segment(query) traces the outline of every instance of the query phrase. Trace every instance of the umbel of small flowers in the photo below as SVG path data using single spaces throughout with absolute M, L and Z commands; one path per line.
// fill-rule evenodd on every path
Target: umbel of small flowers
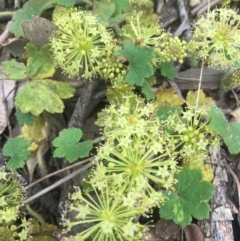
M 7 172 L 4 167 L 1 167 L 0 172 L 0 224 L 4 224 L 5 223 L 7 224 L 12 221 L 17 219 L 18 211 L 19 207 L 22 206 L 23 194 L 20 184 L 13 172 Z
M 93 194 L 91 193 L 82 194 L 81 190 L 78 187 L 71 196 L 72 203 L 70 206 L 70 211 L 76 212 L 75 220 L 66 220 L 66 225 L 69 230 L 76 225 L 86 225 L 87 227 L 85 230 L 77 234 L 73 239 L 77 241 L 83 241 L 90 237 L 91 237 L 93 241 L 131 241 L 140 241 L 146 228 L 145 226 L 133 221 L 135 217 L 144 213 L 144 209 L 136 205 L 136 201 L 133 195 L 130 203 L 123 202 L 125 194 L 120 190 L 116 191 L 114 187 L 108 183 L 103 181 L 97 190 L 96 186 L 92 186 Z
M 13 172 L 5 170 L 5 167 L 1 167 L 0 170 L 0 240 L 18 240 L 22 241 L 27 240 L 29 229 L 30 223 L 24 218 L 21 219 L 21 224 L 17 225 L 15 222 L 18 218 L 19 213 L 19 209 L 23 204 L 23 191 L 21 185 L 16 176 Z
M 139 13 L 134 12 L 133 15 L 128 18 L 128 24 L 123 27 L 123 36 L 128 39 L 132 41 L 137 45 L 141 46 L 154 47 L 154 53 L 153 64 L 157 65 L 163 62 L 167 62 L 176 61 L 183 63 L 183 59 L 187 56 L 187 44 L 185 41 L 181 41 L 178 37 L 171 38 L 169 34 L 157 23 L 153 24 L 146 24 L 142 21 L 140 21 L 142 12 L 137 12 Z
M 53 21 L 57 26 L 58 28 L 50 39 L 52 54 L 53 59 L 59 67 L 70 76 L 77 76 L 81 73 L 84 78 L 86 79 L 98 74 L 102 65 L 102 58 L 106 57 L 113 54 L 112 52 L 114 49 L 113 45 L 114 41 L 111 33 L 106 30 L 105 26 L 98 22 L 97 18 L 89 11 L 85 11 L 75 8 L 57 7 L 54 12 L 53 17 Z
M 194 163 L 201 163 L 205 160 L 208 155 L 210 145 L 211 146 L 219 146 L 219 139 L 213 133 L 209 127 L 208 109 L 201 109 L 199 108 L 196 112 L 193 108 L 189 108 L 184 111 L 182 115 L 177 112 L 169 116 L 165 123 L 168 127 L 170 131 L 167 135 L 169 135 L 169 139 L 174 139 L 176 147 L 179 149 L 178 153 L 179 157 L 183 162 L 183 164 L 189 166 L 194 165 Z
M 174 175 L 177 170 L 176 153 L 175 151 L 176 147 L 173 139 L 168 139 L 164 129 L 158 117 L 154 114 L 156 111 L 154 103 L 144 103 L 144 100 L 136 95 L 129 93 L 129 96 L 124 96 L 119 104 L 113 103 L 101 113 L 98 124 L 104 126 L 103 135 L 106 139 L 104 143 L 99 147 L 97 155 L 97 167 L 92 179 L 96 183 L 103 179 L 112 183 L 116 182 L 116 186 L 126 192 L 132 192 L 136 189 L 141 195 L 142 199 L 141 201 L 143 206 L 144 200 L 151 196 L 151 201 L 146 205 L 146 209 L 158 204 L 161 200 L 161 193 L 155 191 L 150 182 L 163 188 L 170 189 L 175 183 Z
M 190 49 L 198 58 L 203 60 L 209 64 L 209 66 L 216 68 L 225 68 L 234 67 L 236 63 L 240 61 L 240 54 L 239 50 L 240 44 L 240 16 L 235 10 L 227 8 L 219 8 L 212 11 L 202 16 L 195 22 L 193 26 L 194 30 L 192 39 L 189 44 Z

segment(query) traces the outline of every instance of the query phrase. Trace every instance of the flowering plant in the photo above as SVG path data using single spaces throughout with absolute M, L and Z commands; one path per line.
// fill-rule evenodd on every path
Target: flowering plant
M 9 140 L 2 150 L 4 154 L 11 157 L 6 166 L 10 170 L 24 167 L 26 161 L 36 156 L 42 173 L 46 173 L 43 155 L 44 145 L 50 138 L 54 148 L 53 157 L 64 158 L 70 163 L 94 153 L 93 161 L 86 168 L 92 167 L 85 177 L 81 187 L 77 187 L 69 196 L 68 210 L 74 217 L 64 218 L 64 225 L 76 240 L 87 240 L 112 241 L 145 240 L 150 225 L 141 221 L 141 217 L 152 218 L 152 211 L 158 207 L 161 218 L 171 218 L 183 228 L 191 222 L 191 216 L 201 219 L 208 216 L 210 208 L 206 201 L 213 195 L 214 187 L 210 182 L 213 177 L 213 169 L 205 163 L 209 148 L 219 146 L 222 139 L 228 146 L 230 152 L 235 154 L 239 152 L 239 123 L 229 123 L 219 109 L 213 107 L 206 109 L 191 105 L 179 107 L 184 101 L 176 101 L 177 95 L 174 91 L 167 91 L 164 84 L 159 88 L 155 88 L 157 73 L 171 80 L 177 77 L 174 63 L 183 63 L 189 50 L 211 67 L 221 68 L 239 66 L 239 23 L 240 18 L 236 11 L 227 8 L 216 9 L 201 17 L 194 24 L 193 36 L 189 44 L 177 37 L 173 37 L 162 28 L 158 21 L 152 21 L 144 9 L 152 6 L 149 0 L 119 0 L 93 1 L 91 6 L 86 4 L 80 8 L 74 7 L 69 2 L 55 7 L 52 18 L 55 27 L 48 44 L 39 48 L 31 43 L 26 44 L 23 64 L 14 60 L 3 62 L 3 71 L 6 77 L 19 81 L 29 81 L 25 88 L 16 96 L 15 103 L 20 109 L 17 113 L 17 119 L 21 126 L 23 137 L 17 137 Z M 59 133 L 59 137 L 50 137 L 50 113 L 62 113 L 64 108 L 63 99 L 72 97 L 75 89 L 68 83 L 48 79 L 54 77 L 56 66 L 71 78 L 76 77 L 80 79 L 92 81 L 96 78 L 106 80 L 108 104 L 99 113 L 96 123 L 101 130 L 101 137 L 93 141 L 87 140 L 81 141 L 85 134 L 77 127 L 65 129 Z M 22 203 L 21 193 L 11 175 L 4 170 L 0 175 L 0 224 L 0 233 L 4 232 L 7 240 L 9 234 L 22 240 L 27 240 L 27 221 L 23 219 L 17 235 L 15 226 L 10 228 L 7 223 L 16 220 L 19 207 Z M 31 144 L 34 140 L 37 144 L 34 151 Z M 74 233 L 74 226 L 82 229 Z M 237 81 L 233 80 L 231 87 L 237 85 Z M 239 73 L 234 73 L 232 78 L 236 79 Z M 84 183 L 89 186 L 86 190 Z M 53 5 L 46 4 L 46 8 Z

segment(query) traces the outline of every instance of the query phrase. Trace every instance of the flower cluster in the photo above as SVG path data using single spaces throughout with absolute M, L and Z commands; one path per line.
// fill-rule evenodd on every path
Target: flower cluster
M 139 13 L 134 12 L 132 16 L 128 18 L 128 22 L 123 28 L 123 36 L 127 39 L 133 41 L 136 45 L 143 46 L 154 47 L 154 57 L 153 61 L 155 65 L 162 62 L 166 62 L 177 61 L 183 64 L 183 60 L 187 55 L 187 44 L 185 41 L 181 41 L 178 37 L 171 38 L 168 33 L 164 32 L 166 31 L 160 27 L 158 23 L 154 24 L 150 23 L 145 23 L 141 21 L 142 12 L 137 12 Z
M 128 24 L 123 27 L 123 36 L 128 39 L 133 41 L 136 45 L 143 46 L 155 47 L 159 47 L 160 43 L 167 40 L 167 34 L 164 30 L 160 28 L 159 24 L 152 24 L 145 23 L 141 22 L 142 12 L 138 12 L 138 13 L 134 12 L 133 15 L 128 18 Z
M 21 220 L 21 224 L 17 226 L 12 223 L 18 219 L 19 209 L 22 205 L 23 195 L 23 191 L 21 190 L 21 186 L 13 172 L 6 172 L 5 168 L 1 166 L 0 171 L 0 240 L 27 240 L 29 227 L 29 222 L 27 222 L 25 218 Z
M 232 74 L 225 79 L 224 78 L 222 82 L 221 85 L 222 83 L 222 88 L 225 90 L 233 88 L 240 86 L 240 69 L 236 69 Z
M 211 131 L 209 128 L 209 121 L 207 118 L 207 111 L 203 109 L 199 110 L 195 114 L 193 109 L 187 109 L 181 117 L 177 112 L 173 115 L 170 115 L 166 121 L 166 124 L 170 129 L 169 133 L 176 142 L 176 146 L 180 148 L 179 152 L 181 161 L 186 165 L 191 165 L 195 162 L 203 163 L 206 158 L 208 154 L 208 146 L 212 145 L 217 146 L 219 145 L 219 141 L 216 137 L 214 140 L 211 137 Z
M 86 11 L 82 11 L 76 8 L 71 8 L 57 7 L 54 13 L 53 19 L 58 28 L 51 39 L 51 47 L 54 61 L 70 76 L 78 76 L 80 72 L 84 78 L 90 78 L 100 72 L 102 57 L 107 56 L 112 54 L 111 44 L 114 42 L 112 34 L 106 29 L 104 25 L 100 24 L 96 18 L 91 12 Z
M 88 225 L 95 224 L 76 236 L 77 240 L 83 240 L 90 236 L 95 240 L 139 240 L 143 235 L 143 231 L 144 227 L 133 221 L 139 215 L 144 215 L 148 216 L 152 208 L 162 203 L 164 199 L 161 189 L 171 189 L 176 182 L 174 176 L 177 170 L 177 164 L 174 150 L 176 149 L 175 144 L 171 139 L 166 138 L 164 128 L 161 124 L 159 119 L 154 115 L 155 107 L 153 103 L 146 104 L 144 100 L 136 95 L 130 94 L 123 97 L 117 101 L 111 103 L 109 107 L 102 111 L 98 123 L 100 126 L 104 126 L 102 135 L 106 138 L 104 143 L 99 148 L 96 157 L 96 167 L 92 169 L 88 177 L 88 181 L 91 185 L 94 195 L 93 197 L 90 192 L 85 199 L 78 189 L 72 196 L 73 203 L 69 209 L 76 212 L 75 221 L 67 221 L 68 228 L 80 224 L 84 224 Z
M 240 15 L 234 10 L 226 8 L 219 9 L 215 9 L 209 13 L 200 17 L 194 24 L 194 31 L 192 39 L 190 42 L 190 50 L 194 52 L 199 59 L 202 59 L 208 63 L 212 67 L 218 68 L 233 67 L 240 59 L 239 51 L 240 41 Z
M 0 177 L 0 222 L 1 224 L 6 223 L 8 223 L 13 220 L 16 220 L 18 213 L 18 209 L 22 204 L 22 200 L 23 196 L 22 191 L 20 188 L 20 184 L 19 183 L 16 179 L 15 175 L 11 172 L 7 173 L 3 167 L 1 168 Z
M 99 148 L 97 156 L 99 164 L 99 168 L 105 167 L 104 175 L 113 183 L 116 178 L 116 174 L 120 189 L 121 188 L 128 192 L 134 189 L 144 194 L 155 195 L 155 191 L 148 182 L 151 181 L 158 185 L 168 189 L 174 184 L 174 180 L 173 176 L 176 171 L 177 164 L 174 159 L 175 143 L 170 139 L 166 139 L 165 131 L 158 118 L 154 115 L 155 107 L 153 103 L 145 104 L 143 99 L 133 94 L 128 96 L 124 96 L 120 104 L 112 103 L 108 108 L 104 110 L 98 122 L 102 126 L 104 126 L 104 136 L 106 136 L 106 142 Z M 103 178 L 98 170 L 96 180 Z
M 76 211 L 75 219 L 78 221 L 72 221 L 66 220 L 66 223 L 69 229 L 73 226 L 81 224 L 89 225 L 94 224 L 94 226 L 89 227 L 85 230 L 75 236 L 75 240 L 80 241 L 84 241 L 87 237 L 93 236 L 93 241 L 103 240 L 106 241 L 115 241 L 119 240 L 124 241 L 134 241 L 141 240 L 142 235 L 144 230 L 144 226 L 133 222 L 133 217 L 143 214 L 143 209 L 134 205 L 136 201 L 133 197 L 131 199 L 133 206 L 129 207 L 129 203 L 124 201 L 125 194 L 123 193 L 117 192 L 118 196 L 114 196 L 113 189 L 105 181 L 99 192 L 93 185 L 94 196 L 87 194 L 85 196 L 82 194 L 80 189 L 75 190 L 75 191 L 71 196 L 72 203 L 70 207 L 70 211 Z
M 161 61 L 164 62 L 178 61 L 179 63 L 183 63 L 184 58 L 187 56 L 187 49 L 188 47 L 186 42 L 185 41 L 181 41 L 178 37 L 174 37 L 172 38 L 168 38 L 168 40 L 161 43 L 160 49 L 158 49 L 156 50 L 157 54 L 156 54 Z

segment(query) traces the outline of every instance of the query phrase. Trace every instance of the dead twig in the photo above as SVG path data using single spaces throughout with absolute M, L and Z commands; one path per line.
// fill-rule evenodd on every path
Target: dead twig
M 87 159 L 74 164 L 61 169 L 61 170 L 56 171 L 45 176 L 41 178 L 36 181 L 25 187 L 24 186 L 24 190 L 26 190 L 34 186 L 38 183 L 44 180 L 60 173 L 72 168 L 76 167 L 80 165 L 82 165 L 94 159 L 93 158 L 92 156 L 91 158 L 89 158 Z
M 3 32 L 0 36 L 0 44 L 3 44 L 4 42 L 10 35 L 9 29 L 12 23 L 12 21 L 9 21 L 6 26 L 5 30 Z
M 190 23 L 184 2 L 184 0 L 178 0 L 178 8 L 181 21 L 181 23 L 177 30 L 175 31 L 174 36 L 179 36 L 183 34 L 184 31 L 185 39 L 185 40 L 189 40 L 191 36 L 191 27 Z
M 77 175 L 82 172 L 93 166 L 95 164 L 92 162 L 90 162 L 83 167 L 78 170 L 77 170 L 73 172 L 69 175 L 65 177 L 51 185 L 37 193 L 31 197 L 24 200 L 23 203 L 26 204 L 30 203 L 31 202 L 37 198 L 47 193 L 57 187 L 76 176 Z
M 240 224 L 240 184 L 239 180 L 237 176 L 234 172 L 229 164 L 225 161 L 225 166 L 228 171 L 232 176 L 236 184 L 237 188 L 238 196 L 239 204 L 237 218 L 239 226 Z
M 211 8 L 216 5 L 220 3 L 222 1 L 220 0 L 214 0 L 212 1 L 211 1 L 209 5 L 207 4 L 197 12 L 197 15 L 200 15 L 209 10 L 207 9 L 210 8 Z

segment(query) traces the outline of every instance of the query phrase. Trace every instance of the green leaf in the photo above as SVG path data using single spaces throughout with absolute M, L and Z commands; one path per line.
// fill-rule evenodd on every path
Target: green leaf
M 153 93 L 151 88 L 147 81 L 145 80 L 142 86 L 141 91 L 145 96 L 147 100 L 153 100 L 155 97 L 154 93 Z
M 25 80 L 27 76 L 26 73 L 26 67 L 23 63 L 19 63 L 14 59 L 10 61 L 5 61 L 2 63 L 3 71 L 4 75 L 8 78 L 14 80 Z
M 193 217 L 200 220 L 208 218 L 209 212 L 211 210 L 209 204 L 206 202 L 212 197 L 214 190 L 215 186 L 211 183 L 203 180 L 202 173 L 200 169 L 195 169 L 183 168 L 180 172 L 175 175 L 176 180 L 178 181 L 175 187 L 176 191 L 169 194 L 165 191 L 164 193 L 167 197 L 163 205 L 159 211 L 161 218 L 169 220 L 169 219 L 173 219 L 174 222 L 179 225 L 183 228 L 188 225 L 189 225 Z
M 28 125 L 32 125 L 36 117 L 29 112 L 30 113 L 22 113 L 20 109 L 18 108 L 16 108 L 16 112 L 15 115 L 20 126 L 23 126 L 24 124 Z
M 223 139 L 225 143 L 228 147 L 230 153 L 232 154 L 236 154 L 240 153 L 240 123 L 234 122 L 236 123 L 230 123 L 227 130 L 227 134 L 223 137 Z
M 72 97 L 75 90 L 69 83 L 55 81 L 47 79 L 42 80 L 35 80 L 29 83 L 20 91 L 16 97 L 15 101 L 15 105 L 20 108 L 23 113 L 31 112 L 33 115 L 37 116 L 41 114 L 44 110 L 51 113 L 62 113 L 64 108 L 64 102 L 60 99 L 66 99 Z
M 30 43 L 29 42 L 26 46 L 26 52 L 23 56 L 28 59 L 27 68 L 27 73 L 28 77 L 32 77 L 34 79 L 39 79 L 48 78 L 53 76 L 55 71 L 55 65 L 50 56 L 50 47 L 49 45 L 45 45 L 38 51 L 37 47 L 34 45 Z
M 216 131 L 219 135 L 224 136 L 227 134 L 227 130 L 228 124 L 227 120 L 221 110 L 217 106 L 213 105 L 210 109 L 209 114 L 211 118 L 210 127 L 213 131 Z
M 110 5 L 108 1 L 97 1 L 94 5 L 94 12 L 98 17 L 99 20 L 103 22 L 107 23 L 112 16 L 115 11 L 116 8 L 114 3 L 110 3 Z
M 76 2 L 76 0 L 57 0 L 57 4 L 62 5 L 68 7 L 73 6 Z
M 174 113 L 179 111 L 179 107 L 177 106 L 173 106 L 169 104 L 162 104 L 164 103 L 160 104 L 159 109 L 158 107 L 157 115 L 160 120 L 167 120 L 169 116 L 173 114 Z
M 82 137 L 82 132 L 80 129 L 74 128 L 69 128 L 71 129 L 66 129 L 60 132 L 60 136 L 54 139 L 52 143 L 56 149 L 54 152 L 54 157 L 58 157 L 60 158 L 64 157 L 71 163 L 75 161 L 79 158 L 81 158 L 89 156 L 89 153 L 93 147 L 91 141 L 87 141 L 79 142 Z
M 163 62 L 163 64 L 162 62 L 160 66 L 161 72 L 161 74 L 165 77 L 166 77 L 171 80 L 172 80 L 178 77 L 178 75 L 176 71 L 175 72 L 174 67 L 172 63 L 170 62 Z
M 228 123 L 226 118 L 222 112 L 219 108 L 215 106 L 211 106 L 211 108 L 209 112 L 209 114 L 211 118 L 210 124 L 210 128 L 221 136 L 228 147 L 230 153 L 233 154 L 238 154 L 240 151 L 240 123 L 235 122 L 233 123 Z
M 25 139 L 22 137 L 17 137 L 9 140 L 8 141 L 4 146 L 3 149 L 3 154 L 6 156 L 11 156 L 11 157 L 6 166 L 7 166 L 8 169 L 13 170 L 18 169 L 16 168 L 21 168 L 25 165 L 25 161 L 29 159 L 31 152 L 27 149 L 31 147 L 31 143 L 30 141 Z
M 13 16 L 13 23 L 9 29 L 10 32 L 14 34 L 16 38 L 22 37 L 24 33 L 21 24 L 25 21 L 32 20 L 33 18 L 33 16 L 39 16 L 47 9 L 51 8 L 57 4 L 57 0 L 30 0 L 24 4 L 22 8 L 16 11 Z
M 154 73 L 152 65 L 150 63 L 153 57 L 154 48 L 144 47 L 138 47 L 133 44 L 135 43 L 128 43 L 123 46 L 123 49 L 118 50 L 116 53 L 118 56 L 122 56 L 126 57 L 129 62 L 129 70 L 126 75 L 125 79 L 128 84 L 132 85 L 143 86 L 145 79 L 153 75 Z
M 131 9 L 131 5 L 129 1 L 130 0 L 120 0 L 122 1 L 116 0 L 110 0 L 111 2 L 115 4 L 116 8 L 115 13 L 115 15 L 118 15 L 122 13 L 123 12 L 129 11 Z

